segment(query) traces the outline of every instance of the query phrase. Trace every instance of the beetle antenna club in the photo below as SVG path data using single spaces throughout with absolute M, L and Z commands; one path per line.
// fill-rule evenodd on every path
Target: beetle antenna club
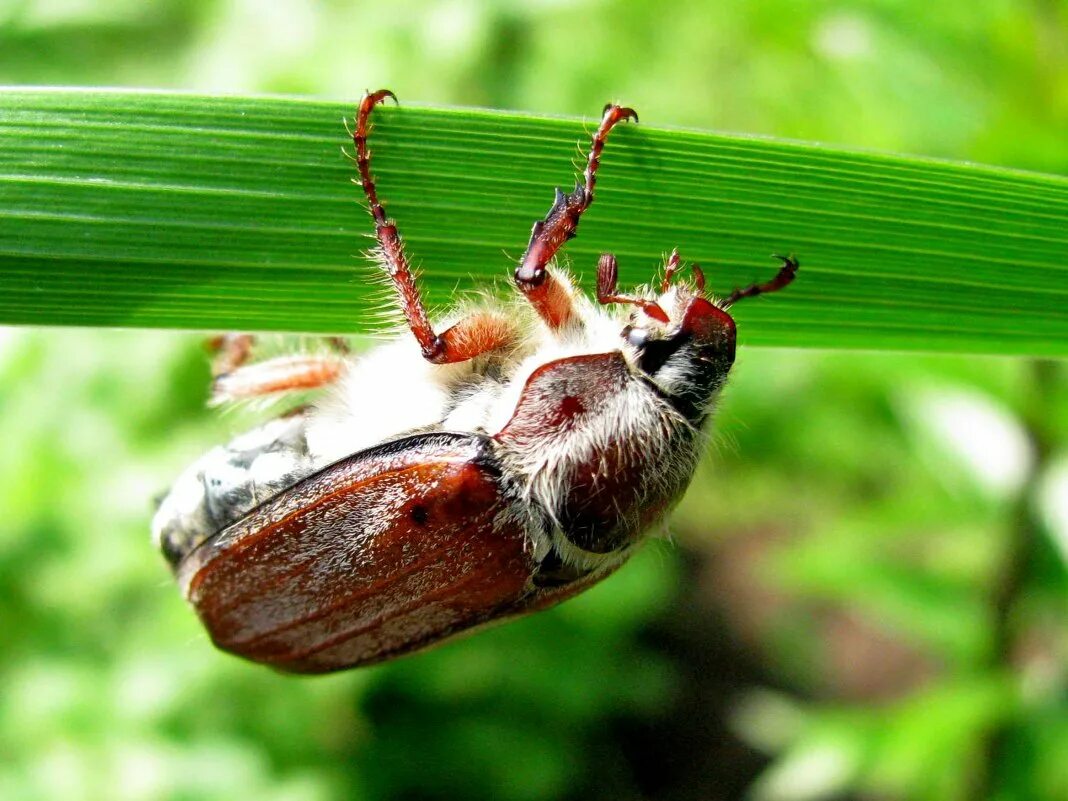
M 590 146 L 582 178 L 570 194 L 559 191 L 546 217 L 536 223 L 515 274 L 516 298 L 457 316 L 440 334 L 428 314 L 398 230 L 379 198 L 368 145 L 371 113 L 393 93 L 384 89 L 363 96 L 351 132 L 360 184 L 368 203 L 378 245 L 373 255 L 394 286 L 409 333 L 362 354 L 351 354 L 337 338 L 320 351 L 255 361 L 253 337 L 235 334 L 216 339 L 214 401 L 229 401 L 300 390 L 332 389 L 205 454 L 181 474 L 153 520 L 153 534 L 186 596 L 218 648 L 293 673 L 320 673 L 379 662 L 413 652 L 486 624 L 551 607 L 611 575 L 664 519 L 691 481 L 706 439 L 702 432 L 735 360 L 736 326 L 728 307 L 743 298 L 778 291 L 794 280 L 799 263 L 787 256 L 776 276 L 718 299 L 705 292 L 704 274 L 692 264 L 693 281 L 677 281 L 681 263 L 677 249 L 664 262 L 662 280 L 632 293 L 620 290 L 617 257 L 603 252 L 597 265 L 595 302 L 588 302 L 552 260 L 592 204 L 600 162 L 611 128 L 638 115 L 613 103 L 605 108 Z

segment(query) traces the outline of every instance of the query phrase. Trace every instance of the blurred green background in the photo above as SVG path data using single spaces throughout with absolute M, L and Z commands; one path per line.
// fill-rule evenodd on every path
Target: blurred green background
M 0 330 L 0 799 L 639 799 L 1066 799 L 1068 794 L 1068 375 L 1063 364 L 944 356 L 752 350 L 741 352 L 707 461 L 673 522 L 671 541 L 656 541 L 614 578 L 558 609 L 392 665 L 314 680 L 285 678 L 213 651 L 147 539 L 151 502 L 184 464 L 243 425 L 241 417 L 206 411 L 207 365 L 200 338 L 163 332 Z M 0 83 L 135 86 L 234 92 L 285 92 L 355 101 L 366 87 L 391 86 L 403 100 L 592 116 L 610 98 L 630 103 L 652 124 L 727 129 L 1068 174 L 1068 1 L 965 0 L 584 2 L 565 0 L 356 2 L 300 0 L 0 0 Z

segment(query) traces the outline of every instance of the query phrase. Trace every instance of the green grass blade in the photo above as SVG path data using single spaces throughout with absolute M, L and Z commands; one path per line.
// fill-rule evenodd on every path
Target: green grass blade
M 383 292 L 363 256 L 371 226 L 351 179 L 355 169 L 341 154 L 349 105 L 296 99 L 212 97 L 151 93 L 15 89 L 0 91 L 0 323 L 347 332 L 373 329 Z M 788 142 L 655 128 L 651 121 L 618 129 L 609 142 L 595 204 L 566 253 L 589 288 L 598 253 L 609 250 L 619 255 L 623 285 L 649 281 L 672 246 L 703 266 L 714 289 L 723 291 L 773 274 L 772 252 L 794 252 L 803 264 L 798 283 L 779 295 L 737 306 L 742 342 L 762 345 L 1068 355 L 1068 179 L 977 166 L 847 152 Z M 572 185 L 577 151 L 592 123 L 482 111 L 404 107 L 380 109 L 372 142 L 380 191 L 423 272 L 431 303 L 445 305 L 455 290 L 507 282 L 534 220 L 545 213 L 556 184 Z

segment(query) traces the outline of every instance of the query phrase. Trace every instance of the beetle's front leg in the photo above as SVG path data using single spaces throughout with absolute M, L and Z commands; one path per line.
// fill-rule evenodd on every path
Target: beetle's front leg
M 388 89 L 366 94 L 359 105 L 353 137 L 360 183 L 367 198 L 375 226 L 378 245 L 374 254 L 394 285 L 402 312 L 426 359 L 437 364 L 462 362 L 507 345 L 514 341 L 516 334 L 514 323 L 502 316 L 486 313 L 471 315 L 440 334 L 436 334 L 429 320 L 414 273 L 411 268 L 395 223 L 388 218 L 378 198 L 375 184 L 370 168 L 370 152 L 367 146 L 369 119 L 374 107 L 388 98 L 397 99 Z
M 573 317 L 574 311 L 569 288 L 548 270 L 548 265 L 564 242 L 574 237 L 581 215 L 593 202 L 597 171 L 608 134 L 615 125 L 622 121 L 639 119 L 632 109 L 610 104 L 605 107 L 601 123 L 593 136 L 584 176 L 573 192 L 566 194 L 558 188 L 554 202 L 545 218 L 535 223 L 525 254 L 515 273 L 516 283 L 546 324 L 554 330 L 565 327 Z
M 598 303 L 602 305 L 615 304 L 627 304 L 637 306 L 647 315 L 666 325 L 670 323 L 670 318 L 657 302 L 631 295 L 623 295 L 618 293 L 618 265 L 616 257 L 610 253 L 603 253 L 599 260 L 597 273 L 596 296 Z M 668 281 L 677 267 L 677 257 L 673 253 L 674 260 L 669 265 Z

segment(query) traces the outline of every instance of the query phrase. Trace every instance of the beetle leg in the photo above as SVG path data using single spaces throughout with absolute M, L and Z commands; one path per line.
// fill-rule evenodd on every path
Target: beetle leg
M 396 102 L 396 96 L 388 89 L 365 94 L 359 106 L 353 136 L 360 183 L 367 198 L 376 229 L 378 245 L 375 255 L 393 283 L 406 321 L 426 359 L 437 364 L 461 362 L 507 345 L 514 341 L 516 334 L 514 324 L 502 317 L 486 314 L 477 314 L 460 321 L 440 335 L 436 334 L 430 322 L 413 272 L 410 266 L 395 223 L 388 218 L 378 198 L 375 183 L 370 168 L 370 152 L 367 146 L 370 116 L 375 106 L 389 97 Z
M 452 363 L 465 361 L 491 351 L 505 347 L 515 342 L 519 335 L 514 321 L 501 315 L 485 312 L 476 312 L 460 320 L 441 334 L 440 339 L 444 342 L 445 362 Z
M 365 94 L 359 106 L 353 140 L 356 150 L 359 181 L 366 196 L 375 225 L 378 244 L 376 255 L 392 281 L 397 292 L 403 314 L 424 355 L 428 360 L 435 361 L 443 354 L 444 344 L 433 331 L 414 276 L 404 252 L 403 244 L 395 224 L 388 218 L 378 198 L 375 184 L 370 169 L 370 153 L 367 147 L 369 128 L 368 121 L 373 108 L 388 97 L 396 101 L 395 95 L 389 89 Z
M 656 302 L 633 296 L 617 294 L 618 278 L 618 264 L 614 254 L 606 253 L 601 255 L 598 263 L 596 296 L 599 303 L 605 305 L 614 303 L 635 305 L 642 309 L 645 314 L 665 324 L 669 323 L 670 319 L 664 310 Z
M 775 253 L 774 257 L 782 262 L 782 266 L 772 279 L 760 284 L 753 284 L 742 289 L 736 289 L 727 297 L 722 300 L 719 305 L 723 308 L 727 308 L 742 299 L 777 291 L 790 284 L 796 276 L 800 263 L 792 256 L 782 256 Z
M 211 374 L 213 379 L 229 375 L 244 367 L 252 355 L 256 342 L 255 335 L 231 332 L 213 337 L 207 343 L 209 349 L 216 353 L 211 366 Z M 322 337 L 328 348 L 335 354 L 346 356 L 352 351 L 347 339 L 339 336 Z
M 534 224 L 526 251 L 515 273 L 515 281 L 545 323 L 552 329 L 560 329 L 570 321 L 573 315 L 573 306 L 568 288 L 548 271 L 548 265 L 559 248 L 575 234 L 581 215 L 593 202 L 597 171 L 608 134 L 615 125 L 624 120 L 637 120 L 637 114 L 631 109 L 610 104 L 605 107 L 600 125 L 593 136 L 583 180 L 577 183 L 574 191 L 568 194 L 557 188 L 554 202 L 545 218 Z
M 275 358 L 240 367 L 216 376 L 212 386 L 212 404 L 217 404 L 295 390 L 316 389 L 333 382 L 341 375 L 345 366 L 345 359 L 336 355 L 301 355 Z

